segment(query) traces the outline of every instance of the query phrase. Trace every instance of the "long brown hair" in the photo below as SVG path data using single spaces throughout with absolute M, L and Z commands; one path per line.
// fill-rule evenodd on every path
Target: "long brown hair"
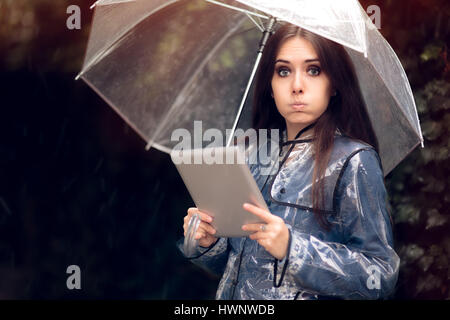
M 330 225 L 324 215 L 320 213 L 320 209 L 324 207 L 324 185 L 323 178 L 333 149 L 335 130 L 339 129 L 342 134 L 354 139 L 360 140 L 373 146 L 378 153 L 378 143 L 369 119 L 353 65 L 349 56 L 342 45 L 322 37 L 292 24 L 284 24 L 270 37 L 264 50 L 257 73 L 254 93 L 252 118 L 253 122 L 253 128 L 258 129 L 265 128 L 270 129 L 275 128 L 283 130 L 287 127 L 284 119 L 277 110 L 274 100 L 271 96 L 271 81 L 273 76 L 276 56 L 283 43 L 291 37 L 300 37 L 310 42 L 314 48 L 319 58 L 322 72 L 327 74 L 331 82 L 332 87 L 336 89 L 337 94 L 331 98 L 326 111 L 320 116 L 315 125 L 313 146 L 314 154 L 314 168 L 312 182 L 313 211 L 320 224 L 328 230 Z

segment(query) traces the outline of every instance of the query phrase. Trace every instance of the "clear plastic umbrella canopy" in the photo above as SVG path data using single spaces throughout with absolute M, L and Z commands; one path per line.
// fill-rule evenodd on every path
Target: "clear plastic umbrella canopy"
M 235 127 L 235 121 L 239 118 L 238 128 L 246 129 L 250 127 L 251 105 L 251 91 L 246 88 L 258 62 L 257 53 L 263 29 L 269 18 L 274 17 L 279 21 L 292 23 L 343 45 L 353 61 L 369 115 L 379 142 L 380 154 L 385 174 L 389 173 L 404 157 L 423 141 L 415 104 L 408 79 L 395 53 L 373 24 L 357 0 L 250 0 L 228 1 L 183 0 L 177 1 L 147 0 L 100 0 L 95 3 L 95 9 L 90 36 L 83 66 L 79 76 L 101 95 L 150 146 L 168 153 L 179 141 L 179 136 L 173 134 L 176 129 L 182 128 L 191 134 L 192 147 L 204 147 L 212 143 L 204 133 L 209 129 L 215 129 L 222 133 L 223 141 L 213 141 L 218 145 L 225 145 L 227 130 Z M 242 98 L 249 91 L 249 99 Z

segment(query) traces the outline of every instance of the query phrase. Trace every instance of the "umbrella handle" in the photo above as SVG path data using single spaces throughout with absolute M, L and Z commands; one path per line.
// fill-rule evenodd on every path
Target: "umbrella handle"
M 198 240 L 195 239 L 195 235 L 198 229 L 201 220 L 199 214 L 195 213 L 191 218 L 188 225 L 186 235 L 184 239 L 184 254 L 188 257 L 190 257 L 195 253 L 198 246 Z

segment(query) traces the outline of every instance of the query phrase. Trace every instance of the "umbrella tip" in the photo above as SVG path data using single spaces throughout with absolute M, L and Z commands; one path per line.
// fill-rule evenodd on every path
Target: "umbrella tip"
M 81 74 L 80 72 L 75 78 L 75 80 L 78 80 L 80 78 Z

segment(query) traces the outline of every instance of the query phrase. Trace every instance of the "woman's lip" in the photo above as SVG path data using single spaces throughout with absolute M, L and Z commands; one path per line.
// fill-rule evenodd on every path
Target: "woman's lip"
M 296 110 L 301 110 L 305 108 L 306 104 L 291 104 L 291 107 Z

